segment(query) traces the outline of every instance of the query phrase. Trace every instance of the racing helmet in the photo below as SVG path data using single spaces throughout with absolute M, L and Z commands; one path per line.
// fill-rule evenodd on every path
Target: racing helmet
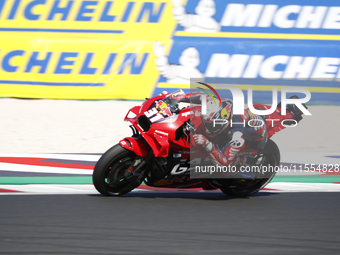
M 232 100 L 227 99 L 222 101 L 222 104 L 217 111 L 212 112 L 206 117 L 202 119 L 203 124 L 206 134 L 210 137 L 214 137 L 220 134 L 226 130 L 227 130 L 230 125 L 230 120 L 231 120 L 233 116 L 232 111 L 233 107 L 233 103 Z

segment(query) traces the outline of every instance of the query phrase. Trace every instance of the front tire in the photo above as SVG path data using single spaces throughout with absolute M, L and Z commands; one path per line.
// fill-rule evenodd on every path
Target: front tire
M 118 144 L 117 144 L 104 153 L 96 164 L 92 175 L 93 183 L 98 192 L 100 192 L 102 195 L 109 196 L 119 195 L 118 192 L 128 185 L 128 182 L 124 180 L 123 175 L 128 168 L 131 164 L 136 156 L 137 155 L 133 152 L 125 149 Z M 118 183 L 112 184 L 112 181 L 122 180 Z

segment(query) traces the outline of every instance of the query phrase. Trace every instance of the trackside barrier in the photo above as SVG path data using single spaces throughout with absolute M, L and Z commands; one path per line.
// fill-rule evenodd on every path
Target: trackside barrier
M 203 78 L 212 83 L 227 79 L 245 91 L 247 86 L 252 86 L 255 92 L 260 90 L 259 101 L 265 101 L 273 87 L 298 86 L 307 88 L 313 94 L 310 103 L 321 104 L 340 104 L 340 54 L 339 50 L 340 30 L 340 2 L 333 0 L 320 2 L 315 0 L 297 0 L 292 4 L 285 1 L 263 0 L 237 0 L 233 1 L 215 0 L 137 0 L 133 1 L 123 0 L 116 1 L 108 0 L 89 1 L 85 0 L 41 0 L 2 0 L 0 4 L 0 97 L 52 98 L 71 99 L 142 99 L 157 94 L 163 90 L 172 91 L 181 88 L 188 91 L 190 87 L 190 78 Z

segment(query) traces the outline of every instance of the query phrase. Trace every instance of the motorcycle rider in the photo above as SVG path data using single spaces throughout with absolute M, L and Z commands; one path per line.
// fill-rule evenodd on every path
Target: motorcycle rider
M 199 145 L 204 148 L 215 165 L 225 165 L 246 164 L 246 157 L 236 157 L 239 152 L 247 145 L 251 145 L 251 148 L 263 150 L 267 142 L 266 116 L 262 117 L 253 113 L 246 108 L 243 115 L 233 115 L 233 101 L 228 99 L 222 99 L 217 106 L 211 97 L 207 97 L 207 114 L 201 116 L 204 129 L 204 134 L 193 134 L 193 140 L 192 144 L 195 146 Z M 202 92 L 184 94 L 184 93 L 173 93 L 170 97 L 181 102 L 188 102 L 200 104 Z M 298 122 L 301 118 L 302 112 L 293 105 L 287 105 L 287 109 Z
M 273 113 L 268 116 L 260 116 L 253 113 L 246 108 L 243 115 L 233 115 L 233 101 L 228 99 L 222 99 L 217 106 L 214 99 L 207 97 L 207 114 L 200 115 L 204 129 L 204 134 L 193 134 L 193 140 L 192 144 L 195 146 L 199 145 L 204 147 L 215 165 L 246 164 L 246 156 L 242 157 L 237 157 L 237 161 L 235 160 L 238 153 L 247 145 L 254 149 L 263 150 L 267 142 L 267 137 L 266 118 L 271 119 L 271 124 L 276 126 L 279 130 L 285 128 L 280 122 L 286 118 L 280 114 Z M 198 92 L 185 94 L 181 89 L 179 93 L 173 93 L 170 97 L 181 102 L 188 102 L 196 104 L 201 104 L 201 96 L 204 92 Z M 298 122 L 302 119 L 302 111 L 293 104 L 287 104 L 287 114 L 290 114 L 291 118 Z M 285 124 L 292 125 L 296 122 L 287 123 Z M 290 98 L 298 98 L 296 95 Z M 277 106 L 281 109 L 281 103 Z M 303 104 L 306 109 L 308 107 Z
M 253 148 L 263 149 L 267 141 L 267 133 L 266 126 L 260 124 L 264 122 L 261 117 L 252 113 L 248 110 L 244 110 L 244 115 L 233 115 L 232 111 L 233 107 L 233 103 L 232 100 L 226 99 L 222 99 L 222 104 L 215 105 L 211 97 L 207 97 L 207 115 L 201 115 L 204 129 L 204 134 L 194 134 L 192 144 L 195 146 L 199 145 L 203 147 L 209 155 L 215 165 L 227 165 L 236 163 L 234 161 L 238 152 L 244 148 L 246 144 L 251 144 Z M 171 95 L 171 98 L 175 99 L 181 102 L 201 103 L 201 92 L 195 92 L 197 93 L 181 94 L 177 94 Z M 214 120 L 218 120 L 219 124 L 216 121 L 214 124 Z
M 200 145 L 204 147 L 215 165 L 226 165 L 239 163 L 241 164 L 246 162 L 234 162 L 238 152 L 244 148 L 246 144 L 251 144 L 253 148 L 263 149 L 267 141 L 267 133 L 266 126 L 262 125 L 261 117 L 252 113 L 248 110 L 244 110 L 244 115 L 233 115 L 232 110 L 232 100 L 223 100 L 222 104 L 216 112 L 212 113 L 202 120 L 206 135 L 200 134 L 194 134 L 193 138 L 195 145 Z M 214 126 L 214 119 L 224 120 L 222 123 Z

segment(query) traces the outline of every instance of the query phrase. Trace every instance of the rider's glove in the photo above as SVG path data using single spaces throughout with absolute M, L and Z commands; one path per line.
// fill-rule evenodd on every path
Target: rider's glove
M 199 145 L 203 146 L 208 153 L 212 152 L 213 146 L 212 142 L 211 142 L 204 136 L 200 134 L 194 134 L 193 137 L 195 145 Z

